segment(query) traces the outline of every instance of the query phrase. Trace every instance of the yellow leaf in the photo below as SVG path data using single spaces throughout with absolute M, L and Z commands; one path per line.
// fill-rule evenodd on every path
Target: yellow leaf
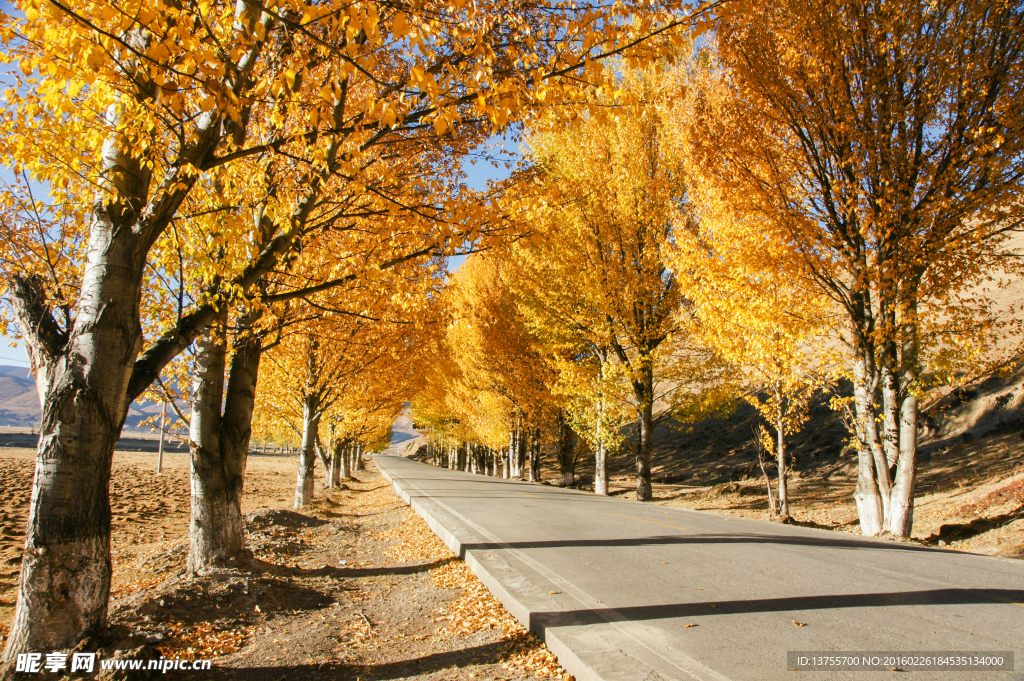
M 393 18 L 392 32 L 395 37 L 400 39 L 406 36 L 409 32 L 409 25 L 403 12 L 396 12 L 394 19 Z

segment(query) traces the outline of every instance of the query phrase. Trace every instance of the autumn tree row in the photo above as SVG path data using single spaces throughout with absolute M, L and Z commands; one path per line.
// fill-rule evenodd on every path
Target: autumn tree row
M 305 2 L 301 0 L 117 3 L 106 0 L 24 0 L 0 20 L 6 76 L 0 158 L 18 180 L 1 194 L 4 325 L 14 322 L 28 349 L 43 411 L 37 468 L 15 619 L 4 655 L 66 647 L 105 622 L 111 570 L 109 492 L 110 459 L 130 404 L 141 397 L 168 399 L 188 384 L 193 477 L 208 500 L 193 499 L 193 559 L 216 561 L 239 551 L 238 508 L 262 365 L 320 354 L 318 344 L 371 342 L 375 332 L 341 328 L 296 330 L 295 318 L 337 315 L 350 319 L 404 321 L 385 295 L 391 273 L 465 246 L 501 239 L 500 229 L 461 182 L 461 158 L 481 141 L 534 107 L 574 100 L 601 60 L 616 53 L 649 60 L 647 39 L 692 23 L 680 3 L 624 3 L 595 9 L 570 3 Z M 377 351 L 369 350 L 338 378 L 354 382 L 346 398 L 303 392 L 303 429 L 315 449 L 314 419 L 334 423 L 337 438 L 351 433 L 338 405 L 358 394 L 359 366 Z M 336 370 L 321 358 L 304 366 L 312 384 Z
M 814 389 L 834 390 L 833 406 L 847 414 L 858 462 L 857 505 L 864 534 L 911 535 L 919 414 L 955 388 L 1020 359 L 1020 306 L 999 298 L 1006 283 L 1022 275 L 1020 241 L 1024 171 L 1021 100 L 1024 11 L 1012 3 L 845 3 L 822 5 L 794 0 L 765 6 L 734 2 L 717 9 L 713 35 L 652 66 L 612 65 L 584 102 L 546 112 L 530 121 L 526 143 L 532 166 L 506 198 L 506 213 L 533 236 L 468 263 L 455 282 L 444 356 L 417 405 L 419 417 L 445 440 L 479 442 L 492 449 L 512 437 L 521 418 L 556 424 L 563 413 L 596 455 L 596 491 L 605 492 L 605 457 L 628 420 L 637 422 L 637 497 L 650 499 L 651 434 L 658 414 L 685 423 L 743 398 L 755 405 L 765 420 L 760 443 L 777 460 L 779 513 L 788 514 L 786 434 L 801 426 Z

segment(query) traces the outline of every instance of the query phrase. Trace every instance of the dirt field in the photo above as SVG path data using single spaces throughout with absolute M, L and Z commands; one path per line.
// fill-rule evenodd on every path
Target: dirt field
M 112 539 L 114 570 L 112 590 L 118 594 L 151 577 L 134 569 L 139 559 L 164 550 L 187 535 L 190 513 L 189 499 L 188 454 L 165 451 L 163 475 L 156 475 L 157 454 L 116 451 L 111 478 Z M 34 470 L 35 449 L 0 449 L 0 617 L 0 625 L 6 625 L 13 615 L 14 599 Z M 295 464 L 291 456 L 256 455 L 250 458 L 247 481 L 248 492 L 243 502 L 244 512 L 263 508 L 288 506 L 294 494 Z
M 325 492 L 317 482 L 317 503 L 301 515 L 290 510 L 295 484 L 295 462 L 292 456 L 250 456 L 243 509 L 247 514 L 248 541 L 255 558 L 246 568 L 218 570 L 203 578 L 189 579 L 184 575 L 189 496 L 186 454 L 167 455 L 163 476 L 155 475 L 155 454 L 116 453 L 112 478 L 114 572 L 109 631 L 84 645 L 101 649 L 101 656 L 212 658 L 213 670 L 200 673 L 201 678 L 277 681 L 281 679 L 518 679 L 567 678 L 551 654 L 510 617 L 461 561 L 398 499 L 370 463 L 346 489 Z M 16 580 L 32 476 L 34 451 L 0 449 L 0 507 L 3 511 L 2 575 L 0 579 L 0 623 L 6 624 L 13 614 Z M 153 678 L 186 678 L 173 671 Z

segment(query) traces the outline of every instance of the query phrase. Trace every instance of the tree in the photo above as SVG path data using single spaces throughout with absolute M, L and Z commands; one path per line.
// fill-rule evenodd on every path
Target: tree
M 622 63 L 609 77 L 618 84 L 617 94 L 594 93 L 594 101 L 602 106 L 584 106 L 571 128 L 558 118 L 540 120 L 528 138 L 540 188 L 522 212 L 542 236 L 538 238 L 542 268 L 549 270 L 536 279 L 581 294 L 580 302 L 548 304 L 558 296 L 549 289 L 534 296 L 536 310 L 561 308 L 555 315 L 545 311 L 541 317 L 585 338 L 603 373 L 605 351 L 614 356 L 631 388 L 640 429 L 636 463 L 638 500 L 651 500 L 651 461 L 657 402 L 663 418 L 697 413 L 710 402 L 701 393 L 709 394 L 721 367 L 711 354 L 695 345 L 680 322 L 680 310 L 687 303 L 667 260 L 674 236 L 674 210 L 685 198 L 686 187 L 680 155 L 666 153 L 668 130 L 658 108 L 675 95 L 679 83 L 660 68 L 632 68 Z
M 549 388 L 554 376 L 520 315 L 503 274 L 501 258 L 489 253 L 468 258 L 455 276 L 451 286 L 450 305 L 451 318 L 447 339 L 453 360 L 460 368 L 460 379 L 450 395 L 467 405 L 463 418 L 477 420 L 473 439 L 495 449 L 502 449 L 515 438 L 518 457 L 518 443 L 524 439 L 516 434 L 552 419 L 559 408 Z
M 808 417 L 808 404 L 827 359 L 827 347 L 834 329 L 834 311 L 830 300 L 805 279 L 801 258 L 790 242 L 778 240 L 756 215 L 740 213 L 713 185 L 703 184 L 698 176 L 689 182 L 689 211 L 680 217 L 671 260 L 690 304 L 697 334 L 723 358 L 742 370 L 745 398 L 776 433 L 773 438 L 762 427 L 758 433 L 760 449 L 775 456 L 777 463 L 779 508 L 771 504 L 773 514 L 789 517 L 786 436 L 797 433 Z M 685 106 L 675 108 L 672 115 L 685 116 Z M 684 133 L 679 153 L 686 154 Z M 685 121 L 678 129 L 686 131 Z
M 432 431 L 435 446 L 445 449 L 467 447 L 477 454 L 483 449 L 487 472 L 500 461 L 506 478 L 514 475 L 537 479 L 538 469 L 533 460 L 538 457 L 542 426 L 553 425 L 558 406 L 549 389 L 550 370 L 519 314 L 503 276 L 501 259 L 490 253 L 470 256 L 453 277 L 440 303 L 446 323 L 445 333 L 424 372 L 423 386 L 413 402 L 414 418 Z M 448 452 L 445 457 L 449 464 L 463 462 Z M 524 466 L 528 449 L 531 456 L 531 467 Z M 473 456 L 465 460 L 473 466 Z
M 523 241 L 509 249 L 503 272 L 520 312 L 554 378 L 550 390 L 563 399 L 573 429 L 587 440 L 595 456 L 595 494 L 608 495 L 608 457 L 617 453 L 624 440 L 623 428 L 635 411 L 630 404 L 628 393 L 631 389 L 625 374 L 614 361 L 608 340 L 607 321 L 600 313 L 600 302 L 590 298 L 600 290 L 588 284 L 592 273 L 580 268 L 580 263 L 561 257 L 558 239 L 550 239 L 546 248 Z
M 903 538 L 910 535 L 913 513 L 918 401 L 927 386 L 923 376 L 931 361 L 949 356 L 959 333 L 969 333 L 983 345 L 999 325 L 984 295 L 966 294 L 1001 271 L 1018 269 L 1020 260 L 1006 252 L 1009 235 L 1019 227 L 1024 144 L 1020 103 L 1024 12 L 1013 3 L 811 2 L 784 0 L 754 7 L 738 3 L 722 9 L 715 27 L 717 51 L 701 57 L 706 68 L 695 70 L 698 94 L 692 111 L 693 171 L 719 186 L 726 200 L 769 223 L 778 241 L 792 243 L 802 257 L 805 273 L 844 312 L 860 447 L 857 503 L 863 533 L 873 535 L 885 530 Z M 890 465 L 895 465 L 895 484 L 890 486 Z

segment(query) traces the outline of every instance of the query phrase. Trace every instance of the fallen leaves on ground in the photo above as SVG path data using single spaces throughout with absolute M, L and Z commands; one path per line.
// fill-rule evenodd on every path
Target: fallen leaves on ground
M 574 679 L 558 663 L 557 659 L 538 638 L 529 632 L 505 610 L 503 606 L 486 588 L 463 561 L 453 560 L 430 570 L 431 585 L 441 588 L 463 589 L 463 594 L 450 607 L 439 611 L 437 621 L 449 622 L 442 630 L 444 636 L 465 636 L 484 629 L 501 629 L 505 636 L 500 659 L 503 668 L 533 675 L 538 678 L 549 678 L 570 681 Z M 399 526 L 378 535 L 378 539 L 394 542 L 387 552 L 396 560 L 435 562 L 454 557 L 454 553 L 438 539 L 419 515 L 410 509 L 405 514 Z
M 410 508 L 404 514 L 401 524 L 378 535 L 376 539 L 393 542 L 387 549 L 388 555 L 393 559 L 404 562 L 435 562 L 451 558 L 455 555 L 426 525 L 425 521 Z M 414 531 L 410 532 L 408 527 L 414 527 Z
M 380 480 L 376 485 L 362 490 L 358 502 L 359 514 L 364 516 L 393 509 L 405 505 L 393 492 L 390 485 L 385 480 Z
M 121 596 L 130 595 L 157 585 L 164 581 L 166 577 L 162 575 L 154 575 L 156 576 L 141 577 L 135 578 L 123 583 L 118 588 L 111 591 L 110 597 L 115 598 Z
M 157 646 L 163 656 L 168 657 L 180 656 L 184 654 L 194 658 L 207 659 L 221 656 L 240 650 L 254 631 L 254 627 L 234 626 L 228 630 L 219 629 L 211 622 L 199 622 L 191 625 L 177 622 L 168 622 L 164 625 L 171 633 L 166 642 Z

